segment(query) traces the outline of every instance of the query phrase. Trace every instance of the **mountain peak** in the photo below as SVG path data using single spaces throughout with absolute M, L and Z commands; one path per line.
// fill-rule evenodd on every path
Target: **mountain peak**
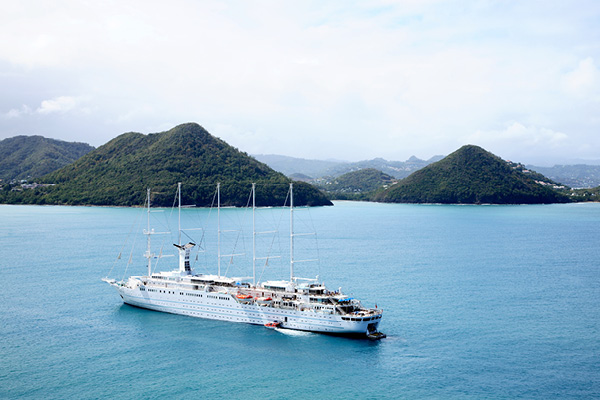
M 251 182 L 257 183 L 257 205 L 282 205 L 286 197 L 288 178 L 208 133 L 203 127 L 195 123 L 185 123 L 166 131 L 144 135 L 140 133 L 130 132 L 122 134 L 73 163 L 44 177 L 42 182 L 56 184 L 41 195 L 43 199 L 31 199 L 31 201 L 56 204 L 116 205 L 127 206 L 143 204 L 145 189 L 150 188 L 156 194 L 152 201 L 155 206 L 171 206 L 173 193 L 178 182 L 184 182 L 183 201 L 187 204 L 210 207 L 217 182 L 221 183 L 223 205 L 246 205 Z M 331 204 L 319 190 L 305 183 L 298 183 L 295 187 L 295 202 L 299 205 L 327 205 Z
M 465 145 L 441 160 L 431 164 L 414 173 L 378 196 L 377 200 L 387 202 L 473 204 L 485 203 L 504 204 L 545 203 L 568 202 L 567 197 L 543 185 L 502 159 L 478 146 L 472 145 Z

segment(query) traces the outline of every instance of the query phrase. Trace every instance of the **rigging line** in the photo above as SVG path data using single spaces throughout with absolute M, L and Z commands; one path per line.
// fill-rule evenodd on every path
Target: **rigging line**
M 286 208 L 286 204 L 287 204 L 290 197 L 290 192 L 289 187 L 288 189 L 284 203 L 280 210 L 279 216 L 279 220 L 277 223 L 276 232 L 280 233 L 280 229 L 282 222 L 288 211 Z M 271 244 L 269 248 L 268 255 L 271 255 L 276 239 L 279 246 L 279 252 L 282 253 L 281 242 L 279 234 L 274 234 L 272 238 Z M 263 266 L 258 282 L 262 281 L 262 277 L 264 274 L 269 262 L 269 258 L 267 258 Z
M 192 266 L 192 269 L 194 269 L 198 260 L 198 255 L 201 251 L 204 252 L 204 250 L 202 247 L 202 245 L 205 239 L 205 230 L 203 227 L 202 232 L 202 234 L 199 242 L 197 245 L 196 254 L 194 262 Z M 191 238 L 184 232 L 185 235 L 193 241 L 193 239 Z
M 236 239 L 234 243 L 230 258 L 224 276 L 227 276 L 228 271 L 231 265 L 233 265 L 233 259 L 235 256 L 235 254 L 240 237 L 242 232 L 241 227 L 241 222 L 239 218 L 238 219 L 238 223 L 240 224 L 240 228 L 237 232 Z M 242 242 L 244 245 L 243 237 L 242 235 Z M 245 246 L 243 246 L 244 248 L 244 254 L 245 252 Z
M 271 243 L 268 250 L 266 259 L 262 269 L 259 281 L 261 280 L 264 273 L 269 262 L 270 256 L 271 256 L 275 241 L 279 236 L 280 235 L 276 234 L 273 234 L 272 238 Z M 280 231 L 277 228 L 277 233 Z M 280 226 L 276 227 L 279 228 L 279 227 Z
M 131 237 L 134 227 L 139 226 L 140 219 L 143 214 L 144 213 L 138 213 L 138 217 L 137 218 L 133 223 L 119 252 L 117 257 L 114 261 L 112 265 L 110 270 L 106 276 L 107 279 L 109 277 L 117 263 L 121 258 L 122 253 L 124 249 Z M 142 207 L 142 212 L 144 209 L 144 207 Z
M 318 272 L 317 270 L 319 277 L 321 274 L 320 251 L 320 250 L 317 231 L 314 224 L 314 220 L 311 213 L 310 207 L 307 207 L 308 214 L 309 216 L 309 220 L 311 224 L 312 230 L 312 232 L 314 232 L 315 241 L 317 256 L 317 266 Z
M 241 228 L 243 226 L 241 221 L 244 220 L 250 209 L 250 204 L 252 200 L 252 189 L 251 189 L 249 194 L 247 202 L 241 217 L 241 218 L 242 219 L 238 218 L 238 223 Z M 244 251 L 245 249 L 245 244 L 244 246 Z
M 122 277 L 121 282 L 123 282 L 128 270 L 129 266 L 131 262 L 132 256 L 134 250 L 138 235 L 133 235 L 133 240 L 131 249 L 128 261 L 125 268 L 124 273 Z M 138 217 L 137 225 L 138 224 L 139 226 L 141 219 L 140 217 L 144 214 L 140 213 Z M 148 200 L 146 199 L 144 202 L 144 207 L 141 208 L 142 212 L 143 211 L 146 205 Z
M 154 221 L 159 225 L 165 228 L 170 233 L 169 237 L 163 236 L 160 243 L 161 244 L 160 248 L 160 252 L 156 260 L 152 269 L 151 270 L 151 274 L 157 271 L 158 264 L 162 256 L 164 247 L 166 242 L 171 240 L 172 231 L 170 224 L 171 217 L 174 209 L 174 204 L 172 205 L 169 217 L 165 216 L 164 221 L 159 220 L 158 217 L 153 217 L 153 221 Z M 175 197 L 175 202 L 177 198 L 177 191 Z
M 228 271 L 230 266 L 233 265 L 233 260 L 239 239 L 241 234 L 241 230 L 238 230 L 236 240 L 234 244 L 231 256 L 224 276 L 227 276 Z
M 169 217 L 171 217 L 175 208 L 175 206 L 177 202 L 178 191 L 176 191 L 174 197 L 172 205 L 170 215 L 169 213 Z
M 191 242 L 195 242 L 195 239 L 193 238 L 189 235 L 183 230 L 182 229 L 182 234 L 186 236 Z M 202 229 L 203 231 L 205 230 L 203 229 Z
M 219 192 L 219 184 L 217 184 L 214 189 L 213 196 L 210 209 L 209 210 L 209 219 L 212 213 L 213 213 Z M 205 251 L 204 256 L 205 265 L 208 269 L 209 262 L 208 261 L 208 255 Z
M 157 207 L 151 209 L 150 213 L 152 220 L 153 224 L 150 225 L 152 225 L 157 227 L 157 228 L 165 230 L 171 233 L 171 228 L 169 222 L 168 223 L 169 218 L 165 217 L 164 221 L 159 219 L 157 216 L 151 214 L 157 213 L 161 213 L 163 215 L 167 214 L 162 212 L 165 210 L 158 210 L 161 208 L 167 208 L 165 207 Z M 151 196 L 153 195 L 162 194 L 162 192 L 151 192 Z M 146 202 L 145 205 L 147 204 Z
M 154 224 L 160 229 L 167 230 L 170 234 L 171 232 L 170 224 L 168 222 L 168 217 L 165 217 L 165 221 L 163 221 L 159 220 L 157 216 L 152 216 Z M 153 212 L 160 212 L 162 213 L 160 214 L 166 215 L 160 211 L 163 211 L 161 210 L 152 209 L 156 211 L 152 212 L 151 210 L 151 214 L 155 213 Z
M 265 260 L 265 262 L 261 271 L 261 273 L 258 282 L 260 282 L 265 271 L 267 266 L 269 265 L 269 261 L 272 248 L 275 241 L 275 238 L 279 235 L 275 235 L 274 233 L 271 243 L 271 245 L 267 254 L 267 256 Z
M 163 253 L 163 250 L 165 246 L 166 242 L 170 241 L 171 237 L 172 236 L 167 237 L 165 234 L 162 238 L 161 243 L 160 251 L 159 256 L 156 261 L 152 272 L 155 272 L 159 262 Z M 169 231 L 170 233 L 170 228 Z
M 241 235 L 242 246 L 244 255 L 245 254 L 247 254 L 246 247 L 245 235 L 243 235 L 243 225 L 242 221 L 246 221 L 246 217 L 250 210 L 250 206 L 252 199 L 252 189 L 251 187 L 248 197 L 246 205 L 244 211 L 241 216 L 241 218 L 238 218 L 238 224 L 240 227 L 240 232 L 238 233 L 238 237 Z
M 164 246 L 164 240 L 161 246 L 160 251 L 157 257 L 153 270 L 151 271 L 153 275 L 154 271 L 155 272 L 158 265 L 159 261 L 162 257 L 163 250 Z
M 198 255 L 201 251 L 204 252 L 205 248 L 203 248 L 203 244 L 205 244 L 206 224 L 202 222 L 202 218 L 200 218 L 200 213 L 199 209 L 196 213 L 192 213 L 194 221 L 193 222 L 192 225 L 199 226 L 202 232 L 201 236 L 199 241 L 196 240 L 191 236 L 182 228 L 181 233 L 187 237 L 191 242 L 196 243 L 197 248 L 195 250 L 195 256 L 193 264 L 191 266 L 194 270 L 199 259 Z M 210 216 L 210 208 L 206 219 L 209 220 Z M 192 219 L 191 215 L 189 219 Z M 198 222 L 195 222 L 196 218 Z
M 131 262 L 137 239 L 138 235 L 134 235 L 130 253 L 129 256 L 128 262 L 127 262 L 126 266 L 121 282 L 123 282 L 126 274 L 127 274 L 128 269 Z
M 248 196 L 246 205 L 242 213 L 235 213 L 237 216 L 237 223 L 240 229 L 237 230 L 237 234 L 236 239 L 234 243 L 232 254 L 229 261 L 227 268 L 225 272 L 226 277 L 230 268 L 233 263 L 233 258 L 235 255 L 236 250 L 241 237 L 241 244 L 243 248 L 243 253 L 246 254 L 246 248 L 245 244 L 244 235 L 242 235 L 243 230 L 243 226 L 242 222 L 245 218 L 249 210 L 250 204 L 252 200 L 252 189 L 251 189 Z
M 172 220 L 172 216 L 177 202 L 179 188 L 175 193 L 172 205 L 171 210 L 168 217 L 167 222 L 168 231 L 171 232 L 171 236 L 172 235 L 172 231 L 170 225 L 170 221 Z

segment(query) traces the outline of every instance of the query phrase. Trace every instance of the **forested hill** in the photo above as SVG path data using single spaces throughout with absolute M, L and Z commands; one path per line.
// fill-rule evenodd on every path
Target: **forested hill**
M 330 198 L 336 199 L 353 200 L 367 200 L 371 198 L 374 192 L 397 182 L 395 178 L 379 170 L 372 168 L 368 168 L 357 171 L 350 172 L 330 180 L 323 180 L 317 185 L 329 194 Z
M 87 143 L 69 142 L 47 138 L 40 136 L 14 136 L 0 141 L 0 179 L 4 181 L 19 180 L 37 178 L 54 171 L 67 165 L 93 150 L 94 148 Z
M 384 202 L 417 203 L 478 204 L 482 203 L 501 204 L 532 204 L 569 202 L 568 197 L 551 188 L 556 184 L 541 175 L 523 169 L 520 165 L 505 161 L 477 146 L 466 145 L 441 160 L 413 173 L 408 177 L 376 196 L 375 200 Z
M 290 181 L 289 179 L 210 134 L 198 124 L 188 123 L 176 127 L 166 132 L 145 135 L 133 132 L 122 134 L 73 163 L 42 178 L 39 182 L 55 186 L 5 193 L 1 201 L 11 203 L 129 206 L 143 204 L 147 187 L 151 188 L 153 194 L 152 203 L 157 206 L 172 206 L 177 182 L 183 182 L 182 199 L 185 205 L 210 206 L 213 201 L 216 184 L 220 181 L 222 205 L 247 205 L 252 181 L 257 184 L 257 205 L 283 205 L 285 200 Z M 305 183 L 297 182 L 294 186 L 294 199 L 296 205 L 331 205 L 330 201 L 317 189 Z

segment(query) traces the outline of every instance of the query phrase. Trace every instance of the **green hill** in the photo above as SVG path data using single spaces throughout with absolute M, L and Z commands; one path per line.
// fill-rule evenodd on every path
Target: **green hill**
M 39 183 L 54 184 L 54 186 L 13 192 L 4 192 L 3 203 L 14 203 L 132 206 L 143 204 L 146 188 L 151 187 L 153 194 L 153 204 L 157 206 L 172 206 L 177 182 L 183 182 L 183 203 L 192 205 L 210 206 L 213 201 L 216 183 L 221 182 L 221 199 L 223 205 L 247 205 L 251 182 L 257 183 L 257 205 L 284 205 L 290 179 L 234 148 L 218 138 L 212 136 L 198 124 L 188 123 L 176 127 L 166 132 L 145 135 L 133 132 L 122 134 L 73 163 L 40 179 Z M 317 189 L 305 183 L 299 182 L 294 184 L 295 205 L 331 205 L 330 201 Z
M 318 186 L 322 189 L 329 193 L 331 198 L 338 199 L 346 199 L 367 200 L 375 191 L 396 183 L 395 178 L 379 170 L 372 168 L 366 168 L 358 171 L 350 172 L 329 180 L 321 182 Z
M 482 203 L 501 204 L 532 204 L 569 202 L 568 197 L 552 188 L 556 184 L 541 175 L 524 169 L 522 165 L 507 162 L 477 146 L 466 145 L 441 160 L 415 172 L 395 185 L 375 196 L 375 201 L 405 203 L 478 204 Z
M 19 180 L 37 178 L 61 168 L 71 163 L 93 150 L 95 148 L 85 143 L 69 142 L 46 138 L 39 136 L 18 136 L 9 138 L 0 141 L 0 179 L 4 181 Z

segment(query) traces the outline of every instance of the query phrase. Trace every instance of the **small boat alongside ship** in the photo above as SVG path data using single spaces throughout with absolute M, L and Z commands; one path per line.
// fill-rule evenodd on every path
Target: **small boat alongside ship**
M 282 327 L 281 326 L 281 323 L 277 321 L 273 321 L 275 322 L 270 322 L 264 325 L 267 328 L 273 329 Z
M 147 236 L 147 250 L 145 255 L 148 260 L 146 275 L 132 276 L 120 281 L 106 278 L 102 279 L 116 289 L 124 303 L 141 308 L 203 318 L 260 325 L 270 328 L 281 328 L 341 335 L 356 336 L 376 340 L 386 336 L 377 330 L 383 314 L 381 309 L 363 307 L 361 302 L 344 294 L 340 290 L 332 291 L 316 279 L 297 278 L 294 274 L 293 184 L 290 184 L 289 194 L 290 224 L 290 280 L 267 281 L 259 283 L 247 282 L 221 275 L 220 268 L 216 275 L 195 273 L 190 266 L 190 253 L 196 243 L 175 244 L 179 257 L 178 268 L 170 271 L 152 272 L 152 259 L 157 257 L 151 250 L 151 236 L 157 233 L 150 227 L 150 189 L 147 196 L 148 227 L 144 232 Z M 255 185 L 252 185 L 253 213 L 255 208 Z M 181 183 L 178 187 L 179 209 L 181 211 Z M 218 197 L 220 206 L 220 193 Z

